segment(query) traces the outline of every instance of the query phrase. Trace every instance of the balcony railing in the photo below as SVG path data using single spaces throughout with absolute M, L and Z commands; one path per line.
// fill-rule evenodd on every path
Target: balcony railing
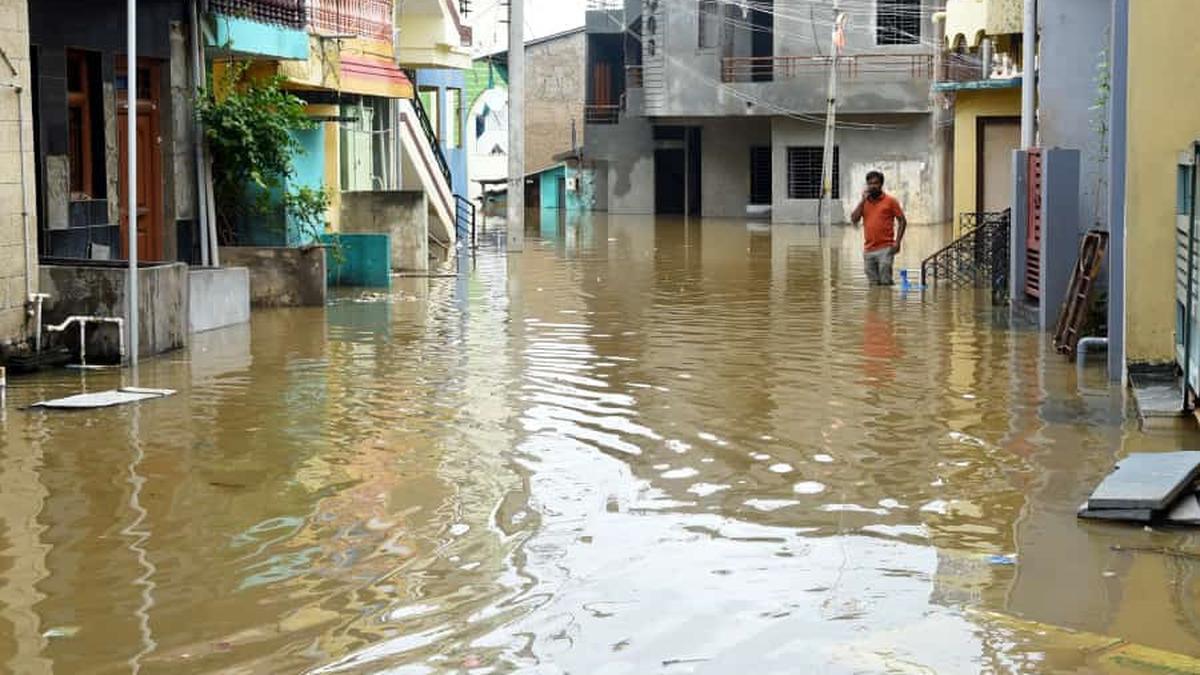
M 586 124 L 618 124 L 620 119 L 621 105 L 601 105 L 591 104 L 584 107 L 584 116 Z
M 586 7 L 587 11 L 600 11 L 623 10 L 625 6 L 624 0 L 587 0 Z
M 258 22 L 278 25 L 289 28 L 303 30 L 307 23 L 306 0 L 209 0 L 209 12 L 253 20 Z
M 643 66 L 626 66 L 626 88 L 643 88 L 644 84 L 644 71 Z
M 307 7 L 310 28 L 318 34 L 348 36 L 389 42 L 393 40 L 393 0 L 308 0 Z
M 803 77 L 828 75 L 831 58 L 820 56 L 776 56 L 772 57 L 732 57 L 723 59 L 722 82 L 756 82 Z M 846 79 L 879 79 L 888 78 L 931 79 L 933 75 L 933 56 L 928 54 L 910 55 L 878 54 L 840 56 L 838 63 L 839 75 Z
M 943 58 L 938 76 L 938 82 L 976 82 L 990 80 L 1010 80 L 1021 76 L 1020 68 L 1014 64 L 1013 60 L 1002 55 L 990 68 L 985 71 L 981 58 L 973 54 L 967 53 L 949 53 Z

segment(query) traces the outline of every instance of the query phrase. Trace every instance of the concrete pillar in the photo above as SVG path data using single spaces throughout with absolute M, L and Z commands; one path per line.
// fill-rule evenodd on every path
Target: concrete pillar
M 1013 193 L 1010 232 L 1011 265 L 1010 270 L 1010 293 L 1011 303 L 1014 308 L 1025 301 L 1025 280 L 1027 260 L 1026 240 L 1028 235 L 1028 152 L 1016 149 L 1013 153 Z
M 1043 150 L 1043 172 L 1040 297 L 1039 324 L 1043 331 L 1053 330 L 1065 301 L 1074 268 L 1077 261 L 1080 238 L 1080 185 L 1081 153 L 1077 149 L 1056 149 Z
M 1128 46 L 1129 32 L 1127 23 L 1130 0 L 1113 0 L 1112 39 L 1110 50 L 1111 76 L 1111 92 L 1109 110 L 1109 144 L 1110 150 L 1108 207 L 1110 238 L 1108 250 L 1108 278 L 1109 298 L 1107 324 L 1109 342 L 1108 355 L 1108 370 L 1110 381 L 1124 383 L 1126 375 L 1125 360 L 1125 258 L 1126 122 L 1128 68 Z

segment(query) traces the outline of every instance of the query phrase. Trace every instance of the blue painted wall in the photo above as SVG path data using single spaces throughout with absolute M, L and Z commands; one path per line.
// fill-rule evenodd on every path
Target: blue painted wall
M 302 144 L 303 152 L 292 158 L 295 174 L 288 184 L 290 191 L 302 186 L 318 189 L 324 185 L 325 173 L 325 125 L 318 125 L 315 129 L 293 132 L 294 137 Z M 312 244 L 314 238 L 310 232 L 305 232 L 300 225 L 289 218 L 287 230 L 287 246 L 298 246 Z M 338 186 L 330 186 L 331 190 Z M 319 231 L 324 227 L 317 227 Z
M 249 215 L 239 226 L 239 242 L 249 246 L 302 246 L 314 243 L 314 237 L 284 213 L 279 190 L 274 190 L 271 196 L 267 213 Z M 320 125 L 316 129 L 293 132 L 305 151 L 293 157 L 294 177 L 284 185 L 289 191 L 301 186 L 320 188 L 324 183 L 324 129 Z M 252 201 L 261 189 L 254 186 L 247 186 L 247 192 Z
M 466 144 L 468 101 L 467 103 L 466 77 L 464 71 L 448 69 L 422 69 L 417 71 L 417 87 L 436 87 L 438 91 L 438 108 L 440 112 L 438 135 L 452 175 L 452 188 L 455 194 L 468 195 L 468 166 Z M 450 137 L 449 130 L 455 119 L 453 113 L 449 108 L 447 90 L 452 88 L 460 90 L 458 119 L 461 124 L 459 131 L 459 146 L 453 149 L 446 144 Z
M 587 172 L 572 168 L 564 164 L 546 170 L 538 174 L 540 193 L 540 208 L 557 210 L 565 208 L 568 213 L 576 213 L 589 210 L 591 197 L 590 192 L 593 182 Z M 566 204 L 559 204 L 558 182 L 560 178 L 567 182 L 574 177 L 576 181 L 576 190 L 566 190 Z
M 309 37 L 305 31 L 262 23 L 247 19 L 217 14 L 215 18 L 215 33 L 210 39 L 209 46 L 218 50 L 230 49 L 237 54 L 266 56 L 292 60 L 301 60 L 309 58 Z

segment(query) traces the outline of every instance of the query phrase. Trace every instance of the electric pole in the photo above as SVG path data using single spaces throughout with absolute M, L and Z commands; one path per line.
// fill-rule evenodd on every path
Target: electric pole
M 837 95 L 837 69 L 841 49 L 844 44 L 844 27 L 846 16 L 838 11 L 838 0 L 834 0 L 833 7 L 835 18 L 833 22 L 828 83 L 827 114 L 825 130 L 822 181 L 820 236 L 827 237 L 831 235 L 832 227 L 833 181 L 835 150 L 836 109 Z
M 507 204 L 507 250 L 511 253 L 522 252 L 524 247 L 525 183 L 524 120 L 525 88 L 523 27 L 524 23 L 523 0 L 509 0 L 508 88 L 509 94 L 509 150 Z

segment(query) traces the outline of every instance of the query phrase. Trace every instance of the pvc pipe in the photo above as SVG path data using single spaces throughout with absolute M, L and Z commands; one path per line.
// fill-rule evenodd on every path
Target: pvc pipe
M 46 326 L 47 332 L 65 332 L 72 324 L 77 323 L 80 327 L 80 335 L 81 343 L 80 347 L 81 367 L 87 368 L 86 357 L 86 324 L 91 323 L 111 323 L 116 325 L 118 330 L 119 350 L 120 359 L 124 361 L 126 354 L 124 325 L 126 321 L 119 317 L 76 316 L 70 316 L 60 324 Z
M 138 176 L 137 145 L 137 124 L 138 120 L 137 97 L 138 54 L 137 47 L 137 0 L 127 0 L 127 64 L 126 68 L 127 86 L 127 188 L 126 203 L 128 234 L 128 279 L 127 286 L 128 300 L 129 342 L 131 349 L 130 365 L 136 370 L 139 347 L 138 342 L 139 307 L 138 282 L 138 219 L 137 196 Z M 136 385 L 136 373 L 134 379 Z
M 35 352 L 40 354 L 42 350 L 43 312 L 43 308 L 44 300 L 50 297 L 48 294 L 40 293 L 36 293 L 31 296 L 31 301 L 35 302 Z
M 1084 337 L 1079 340 L 1076 347 L 1076 360 L 1077 368 L 1081 373 L 1084 367 L 1089 348 L 1094 348 L 1107 350 L 1108 346 L 1108 338 L 1104 337 Z
M 201 123 L 197 120 L 194 126 L 194 150 L 196 170 L 197 206 L 197 223 L 200 237 L 201 267 L 210 266 L 209 221 L 209 212 L 210 208 L 205 182 L 204 135 Z M 200 42 L 199 13 L 197 0 L 191 0 L 191 16 L 192 24 L 191 37 L 192 41 L 194 94 L 198 96 L 204 85 L 204 49 Z
M 1036 135 L 1035 122 L 1036 70 L 1037 16 L 1036 8 L 1037 0 L 1024 0 L 1023 37 L 1023 61 L 1021 123 L 1021 137 L 1022 149 L 1027 150 L 1035 146 Z

